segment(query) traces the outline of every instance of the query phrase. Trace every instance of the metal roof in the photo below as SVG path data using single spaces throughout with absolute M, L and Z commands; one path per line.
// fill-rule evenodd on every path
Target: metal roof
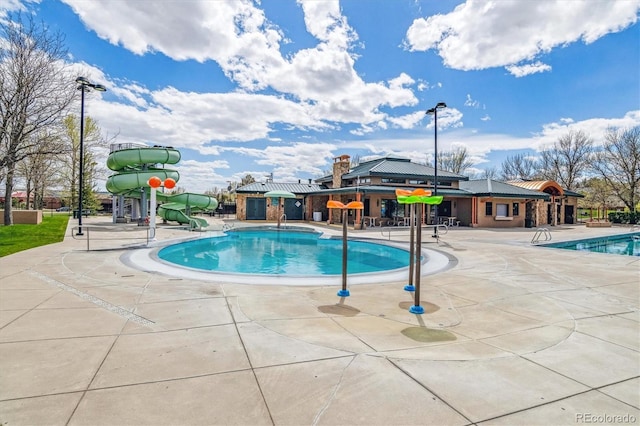
M 553 195 L 563 195 L 564 191 L 560 185 L 556 182 L 552 180 L 546 180 L 542 181 L 507 181 L 508 184 L 516 186 L 530 190 L 549 193 Z
M 318 191 L 324 187 L 315 183 L 290 183 L 260 182 L 255 182 L 236 189 L 236 193 L 265 193 L 271 191 L 285 191 L 297 194 L 307 194 Z
M 361 163 L 355 167 L 349 172 L 343 175 L 341 179 L 351 179 L 359 177 L 374 176 L 382 176 L 412 178 L 435 178 L 435 169 L 432 167 L 412 162 L 408 158 L 389 157 L 381 158 Z M 438 180 L 452 180 L 456 181 L 461 180 L 467 180 L 467 177 L 443 170 L 438 170 Z
M 564 189 L 564 195 L 566 196 L 570 196 L 574 197 L 583 198 L 585 197 L 585 195 L 566 189 Z
M 476 196 L 487 196 L 511 198 L 524 198 L 549 199 L 549 195 L 545 193 L 524 188 L 510 184 L 489 179 L 479 179 L 481 180 L 461 181 L 459 188 Z
M 364 185 L 357 187 L 353 186 L 330 189 L 324 189 L 311 193 L 310 195 L 350 194 L 358 192 L 362 194 L 392 194 L 395 198 L 395 191 L 399 186 L 368 185 Z M 474 195 L 464 190 L 448 188 L 442 188 L 438 187 L 438 195 L 461 197 L 470 197 Z M 416 189 L 416 187 L 403 187 L 401 188 L 411 190 Z

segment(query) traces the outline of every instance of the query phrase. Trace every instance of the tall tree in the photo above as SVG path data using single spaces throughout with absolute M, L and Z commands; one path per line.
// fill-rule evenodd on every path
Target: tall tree
M 72 115 L 68 115 L 63 119 L 64 129 L 63 139 L 64 147 L 63 152 L 59 155 L 60 163 L 60 169 L 62 185 L 66 194 L 69 194 L 69 203 L 73 206 L 77 206 L 80 154 L 80 121 L 78 116 Z M 107 143 L 103 137 L 97 122 L 90 117 L 85 116 L 83 140 L 83 172 L 83 195 L 83 204 L 90 208 L 94 208 L 87 203 L 91 199 L 90 192 L 94 190 L 94 178 L 96 173 L 95 154 L 92 152 L 99 147 L 104 147 Z
M 536 161 L 532 158 L 523 154 L 516 154 L 508 157 L 501 163 L 501 178 L 506 181 L 519 179 L 528 180 L 539 178 Z
M 240 183 L 240 186 L 245 186 L 250 184 L 256 182 L 255 178 L 252 175 L 248 174 L 243 177 Z
M 591 157 L 593 152 L 593 141 L 587 134 L 582 131 L 571 131 L 561 136 L 552 146 L 541 151 L 541 156 L 538 165 L 543 178 L 554 180 L 560 183 L 562 187 L 571 190 L 575 190 L 578 183 L 590 166 Z
M 481 178 L 486 179 L 496 179 L 498 176 L 498 172 L 497 167 L 493 166 L 483 170 L 482 173 Z
M 75 88 L 71 74 L 64 61 L 67 55 L 63 37 L 59 32 L 53 33 L 43 24 L 36 24 L 31 16 L 23 23 L 22 16 L 18 14 L 0 22 L 0 168 L 5 169 L 5 195 L 13 193 L 14 177 L 17 164 L 34 152 L 33 144 L 41 143 L 40 139 L 32 136 L 41 130 L 53 127 L 59 123 L 74 96 Z M 12 225 L 11 196 L 6 196 L 4 208 L 4 225 Z M 47 154 L 56 154 L 60 151 L 57 145 L 43 147 L 40 152 Z
M 461 175 L 465 173 L 465 171 L 475 164 L 470 158 L 466 147 L 458 147 L 448 151 L 443 151 L 438 153 L 438 162 L 439 168 Z
M 607 130 L 602 150 L 595 153 L 592 169 L 604 180 L 614 193 L 626 206 L 632 212 L 636 211 L 637 204 L 640 200 L 640 125 L 632 128 L 622 129 L 611 128 Z
M 56 144 L 56 141 L 48 140 L 47 134 L 43 131 L 39 131 L 29 136 L 40 141 L 38 144 L 31 144 L 29 155 L 17 164 L 15 173 L 21 177 L 25 184 L 27 199 L 26 209 L 30 209 L 32 205 L 34 209 L 41 208 L 45 182 L 50 181 L 49 177 L 52 172 L 52 166 L 55 158 L 42 151 L 48 151 L 52 144 Z
M 590 218 L 593 219 L 593 210 L 595 209 L 597 213 L 597 218 L 606 218 L 606 208 L 614 203 L 614 196 L 610 187 L 602 178 L 593 177 L 578 185 L 578 190 L 584 194 L 584 198 L 578 200 L 579 207 L 590 209 Z

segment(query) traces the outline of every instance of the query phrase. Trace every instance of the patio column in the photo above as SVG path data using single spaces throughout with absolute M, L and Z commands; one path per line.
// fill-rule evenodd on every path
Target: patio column
M 472 197 L 472 201 L 471 206 L 472 209 L 471 214 L 471 225 L 472 227 L 477 224 L 477 204 L 478 200 L 477 197 Z

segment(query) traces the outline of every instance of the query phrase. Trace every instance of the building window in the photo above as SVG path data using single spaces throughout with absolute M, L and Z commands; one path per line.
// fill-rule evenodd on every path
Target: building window
M 381 182 L 384 183 L 403 184 L 405 183 L 405 179 L 391 178 L 383 178 L 382 177 Z
M 429 182 L 426 180 L 418 180 L 412 179 L 414 180 L 409 180 L 409 184 L 418 185 L 425 185 Z
M 519 216 L 519 203 L 513 203 L 513 216 Z
M 502 204 L 498 203 L 496 206 L 496 216 L 499 217 L 508 217 L 509 215 L 509 205 L 507 204 Z
M 491 202 L 486 202 L 485 207 L 485 215 L 488 216 L 492 216 L 493 214 L 493 203 Z

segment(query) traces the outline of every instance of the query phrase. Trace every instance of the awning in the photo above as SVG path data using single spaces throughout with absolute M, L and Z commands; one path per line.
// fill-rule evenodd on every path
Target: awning
M 291 193 L 292 192 L 278 190 L 275 190 L 264 193 L 264 197 L 271 198 L 296 198 L 295 194 Z

